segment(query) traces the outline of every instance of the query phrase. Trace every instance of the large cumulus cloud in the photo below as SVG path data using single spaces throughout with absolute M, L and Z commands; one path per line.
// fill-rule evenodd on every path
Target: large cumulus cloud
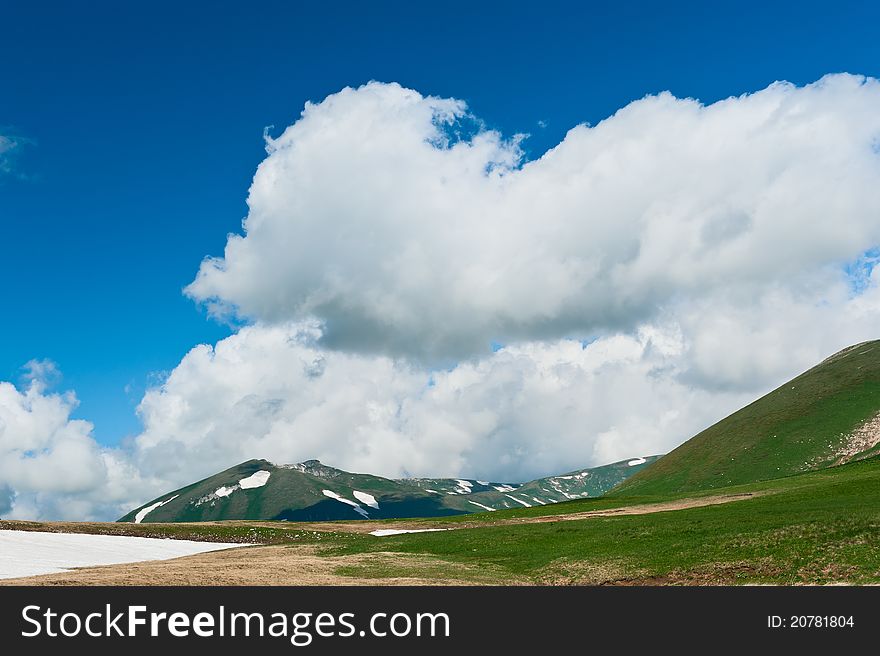
M 778 286 L 820 297 L 841 265 L 880 243 L 880 83 L 872 79 L 837 74 L 803 88 L 779 82 L 762 91 L 708 105 L 664 93 L 633 102 L 596 126 L 575 126 L 560 144 L 537 161 L 523 163 L 517 138 L 506 140 L 496 132 L 462 130 L 461 124 L 480 126 L 460 101 L 426 97 L 397 85 L 373 83 L 306 106 L 301 118 L 276 139 L 268 139 L 268 153 L 251 186 L 243 235 L 230 235 L 223 258 L 207 258 L 187 292 L 217 312 L 265 322 L 321 318 L 325 326 L 323 342 L 328 348 L 402 356 L 428 361 L 453 360 L 487 351 L 490 342 L 553 339 L 635 328 L 677 301 L 701 302 L 724 293 L 759 298 Z

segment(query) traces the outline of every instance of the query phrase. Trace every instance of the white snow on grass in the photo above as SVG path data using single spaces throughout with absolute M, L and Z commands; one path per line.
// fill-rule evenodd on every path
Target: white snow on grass
M 208 501 L 215 501 L 219 498 L 224 498 L 229 496 L 238 489 L 254 489 L 264 486 L 268 481 L 272 473 L 265 470 L 261 470 L 247 477 L 240 479 L 238 483 L 229 487 L 223 485 L 212 493 L 195 502 L 196 507 Z
M 168 499 L 153 504 L 140 510 L 135 516 L 134 523 L 141 523 L 146 516 L 151 512 L 157 508 L 168 503 L 178 497 L 180 495 L 174 495 Z
M 528 497 L 530 498 L 537 503 L 541 505 L 546 505 L 545 502 L 535 497 Z
M 528 503 L 524 501 L 509 494 L 504 495 L 506 496 L 512 500 L 526 507 L 533 507 Z
M 411 529 L 407 530 L 403 529 L 381 529 L 370 532 L 371 535 L 381 537 L 395 535 L 413 533 L 432 532 L 445 531 L 449 529 Z
M 460 494 L 468 494 L 472 493 L 472 483 L 469 481 L 461 479 L 457 479 L 457 485 L 454 491 Z
M 646 458 L 639 458 L 628 461 L 627 465 L 630 466 L 634 466 L 638 465 L 643 464 L 646 462 Z
M 425 491 L 431 493 L 437 494 L 441 494 L 441 493 L 435 490 L 425 488 Z
M 367 511 L 363 509 L 360 505 L 355 502 L 345 498 L 333 491 L 325 489 L 321 492 L 326 496 L 348 505 L 352 507 L 354 510 L 365 518 L 369 518 Z
M 119 536 L 0 530 L 0 579 L 64 572 L 74 568 L 168 559 L 237 547 L 246 546 L 242 544 L 199 542 L 193 541 Z
M 506 484 L 503 484 L 499 486 L 494 486 L 494 490 L 495 489 L 500 492 L 507 492 L 515 490 L 516 488 L 510 485 Z
M 271 472 L 264 470 L 256 472 L 250 476 L 242 479 L 238 482 L 241 489 L 252 489 L 264 486 L 270 478 Z
M 490 483 L 486 481 L 478 481 L 480 480 L 476 481 L 479 485 L 486 486 L 488 486 Z
M 495 511 L 496 509 L 487 506 L 474 501 L 468 500 L 468 502 L 474 505 L 484 509 L 488 511 Z
M 379 510 L 379 505 L 374 496 L 370 494 L 364 492 L 358 491 L 354 491 L 353 496 L 359 501 L 366 505 L 374 508 Z
M 572 499 L 577 498 L 564 490 L 563 490 L 559 482 L 555 479 L 549 479 L 549 483 L 554 489 L 557 493 L 561 494 L 568 499 Z

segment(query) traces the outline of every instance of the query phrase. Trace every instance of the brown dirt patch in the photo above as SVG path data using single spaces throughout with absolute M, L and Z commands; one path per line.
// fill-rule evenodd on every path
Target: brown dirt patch
M 57 586 L 84 585 L 216 586 L 277 585 L 293 586 L 328 585 L 474 585 L 465 567 L 433 558 L 388 552 L 329 557 L 320 555 L 316 546 L 282 546 L 248 547 L 208 553 L 168 560 L 84 568 L 62 573 L 15 579 L 0 580 L 1 585 Z M 363 578 L 336 573 L 341 567 L 402 568 L 417 574 L 409 577 Z M 433 573 L 429 578 L 418 576 L 418 572 Z

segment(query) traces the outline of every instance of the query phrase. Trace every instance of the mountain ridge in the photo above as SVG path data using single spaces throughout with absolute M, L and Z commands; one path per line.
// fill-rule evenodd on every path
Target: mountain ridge
M 390 479 L 368 474 L 352 473 L 312 460 L 291 464 L 277 464 L 260 458 L 246 461 L 221 472 L 163 495 L 131 511 L 118 520 L 136 522 L 215 521 L 229 519 L 257 519 L 299 521 L 313 521 L 368 518 L 375 519 L 444 516 L 550 504 L 568 500 L 599 496 L 621 481 L 659 458 L 655 455 L 624 460 L 596 467 L 577 470 L 522 483 L 496 482 L 462 478 L 416 478 Z

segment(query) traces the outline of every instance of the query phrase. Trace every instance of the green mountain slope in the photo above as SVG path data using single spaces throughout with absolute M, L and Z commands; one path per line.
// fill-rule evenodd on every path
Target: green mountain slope
M 705 430 L 613 490 L 612 495 L 658 495 L 710 489 L 777 478 L 838 465 L 880 453 L 880 341 L 871 341 L 847 348 L 761 398 Z
M 740 497 L 724 504 L 641 514 L 614 513 L 609 516 L 559 522 L 527 522 L 552 512 L 583 513 L 611 508 L 637 508 L 643 504 L 662 501 L 664 497 L 585 499 L 554 507 L 513 510 L 479 517 L 485 522 L 469 521 L 470 528 L 376 538 L 366 534 L 355 539 L 339 538 L 332 555 L 372 554 L 342 569 L 347 576 L 372 578 L 379 584 L 388 579 L 408 577 L 433 577 L 440 582 L 452 572 L 477 584 L 602 584 L 683 585 L 880 583 L 880 456 L 832 468 L 694 495 L 727 495 Z M 381 553 L 409 554 L 413 559 L 382 560 Z M 436 527 L 455 528 L 455 520 L 437 520 Z M 321 545 L 329 550 L 329 540 L 322 536 Z M 516 516 L 517 522 L 501 523 Z
M 251 460 L 153 500 L 125 515 L 119 522 L 182 522 L 227 520 L 231 519 L 309 521 L 446 516 L 549 504 L 567 500 L 598 496 L 660 457 L 649 456 L 519 484 L 502 483 L 467 479 L 388 479 L 366 474 L 355 474 L 324 465 L 316 460 L 290 465 L 276 465 L 264 460 Z

